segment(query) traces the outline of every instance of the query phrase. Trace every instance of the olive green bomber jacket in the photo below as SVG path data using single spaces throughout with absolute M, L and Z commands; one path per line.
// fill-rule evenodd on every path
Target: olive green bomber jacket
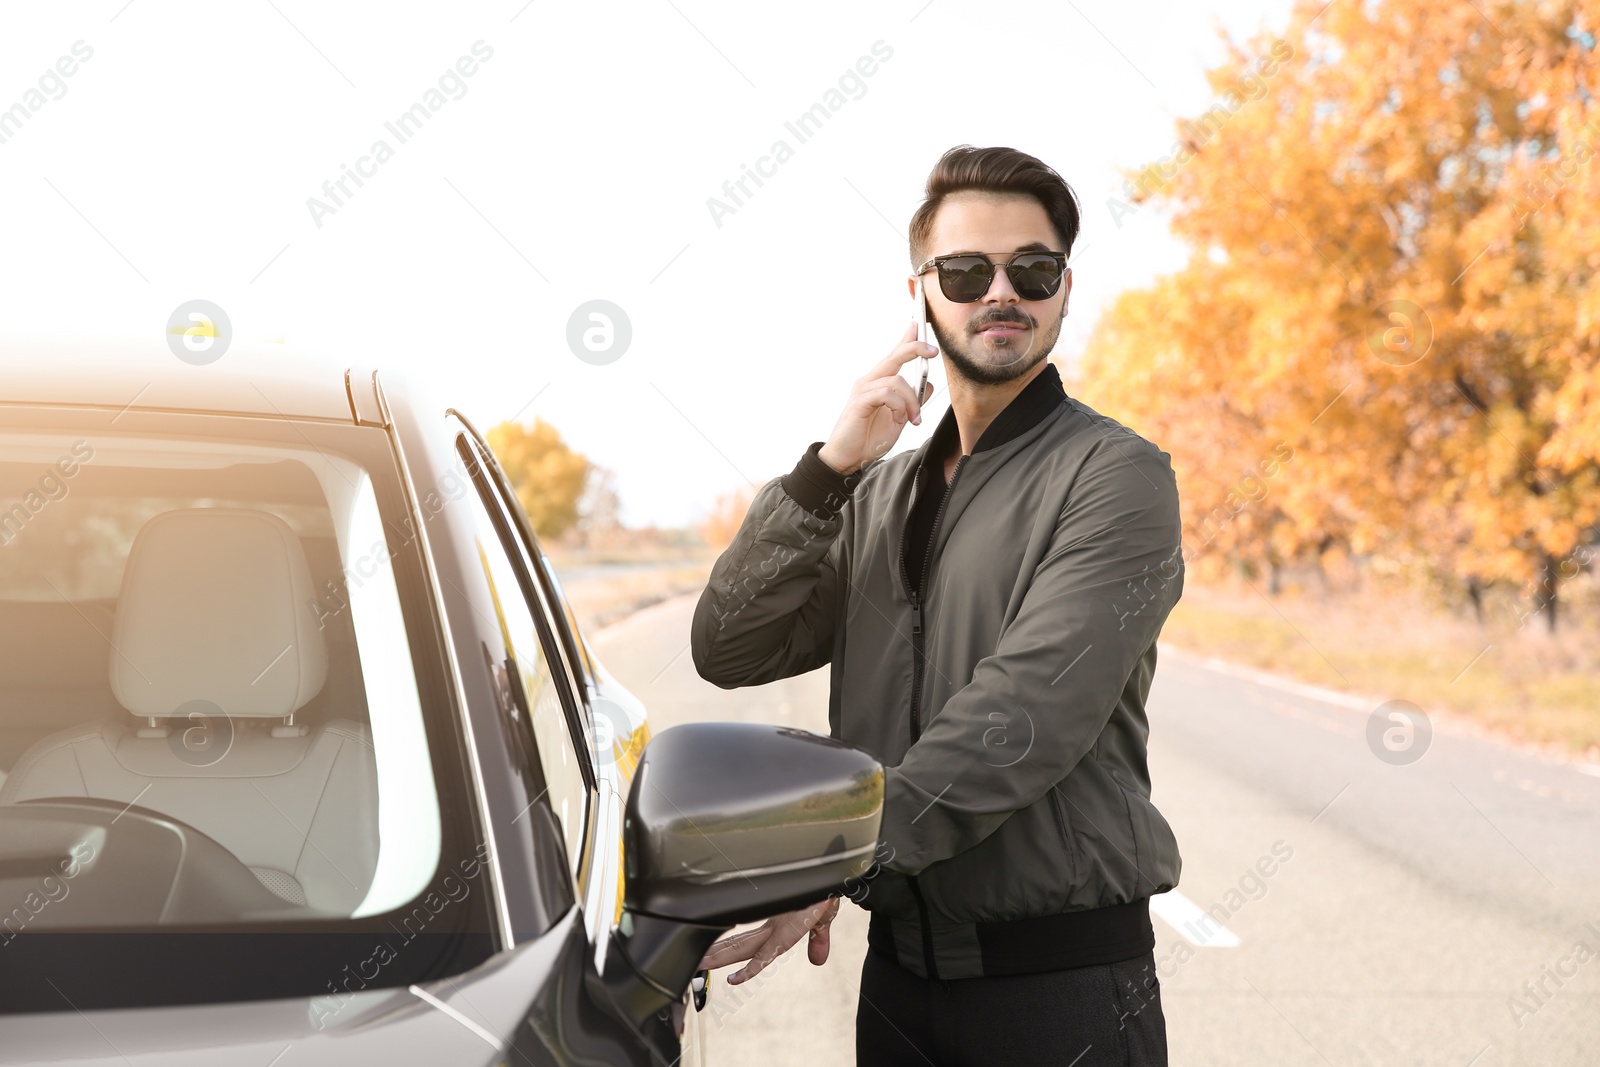
M 998 416 L 958 465 L 932 525 L 932 543 L 907 545 L 913 500 L 958 439 L 952 409 L 924 444 L 843 477 L 821 462 L 814 442 L 792 472 L 761 487 L 732 543 L 719 557 L 695 611 L 690 645 L 699 674 L 723 688 L 756 685 L 831 666 L 830 733 L 878 757 L 887 769 L 878 868 L 850 894 L 873 914 L 872 942 L 918 975 L 946 978 L 1039 971 L 1133 958 L 1152 946 L 1147 897 L 1177 885 L 1181 864 L 1174 834 L 1150 800 L 1145 703 L 1155 668 L 1157 635 L 1182 591 L 1184 571 L 1176 482 L 1167 452 L 1067 395 L 1049 365 Z M 928 553 L 919 589 L 911 587 L 903 557 L 908 550 Z

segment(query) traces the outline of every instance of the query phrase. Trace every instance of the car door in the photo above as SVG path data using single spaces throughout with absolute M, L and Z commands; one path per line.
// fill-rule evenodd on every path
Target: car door
M 620 918 L 623 869 L 621 818 L 634 766 L 650 735 L 642 704 L 604 671 L 587 647 L 555 573 L 510 482 L 486 442 L 459 412 L 453 413 L 465 430 L 466 455 L 481 469 L 487 505 L 496 515 L 497 527 L 513 533 L 515 565 L 521 575 L 529 608 L 550 636 L 551 660 L 561 685 L 572 694 L 570 718 L 572 736 L 587 758 L 592 792 L 592 812 L 581 858 L 575 856 L 575 880 L 582 899 L 596 968 L 602 967 L 612 925 Z M 685 1067 L 700 1063 L 697 1019 L 692 1021 L 681 1064 Z M 683 1033 L 688 997 L 675 1018 L 675 1029 Z
M 528 555 L 516 515 L 509 511 L 500 492 L 497 466 L 485 444 L 464 424 L 455 441 L 456 452 L 466 470 L 472 489 L 468 496 L 481 559 L 507 654 L 507 681 L 519 715 L 514 716 L 524 731 L 520 740 L 533 751 L 542 771 L 546 792 L 544 798 L 559 822 L 574 885 L 582 892 L 587 857 L 593 850 L 596 783 L 587 722 L 586 692 L 574 676 Z

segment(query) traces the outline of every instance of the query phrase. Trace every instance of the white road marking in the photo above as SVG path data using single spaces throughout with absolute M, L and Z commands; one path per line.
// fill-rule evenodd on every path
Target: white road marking
M 1158 645 L 1159 655 L 1205 668 L 1217 673 L 1358 712 L 1369 712 L 1385 702 L 1387 697 L 1341 692 L 1305 683 L 1251 667 L 1234 663 L 1161 641 Z M 1581 773 L 1600 778 L 1600 765 L 1570 753 L 1560 743 L 1537 743 L 1515 738 L 1468 715 L 1442 708 L 1430 710 L 1437 730 L 1472 736 L 1502 748 L 1538 759 L 1545 763 L 1571 767 Z M 1336 733 L 1342 732 L 1339 727 L 1304 710 L 1294 711 L 1281 702 L 1274 702 L 1272 711 L 1309 722 Z
M 1182 894 L 1174 890 L 1150 897 L 1150 911 L 1193 945 L 1204 948 L 1232 948 L 1241 945 L 1240 939 Z
M 1212 657 L 1207 657 L 1183 648 L 1162 643 L 1158 644 L 1158 655 L 1173 653 L 1175 658 L 1185 658 L 1219 673 L 1256 682 L 1261 685 L 1355 710 L 1370 710 L 1383 702 L 1383 698 L 1350 694 L 1295 681 L 1264 671 Z

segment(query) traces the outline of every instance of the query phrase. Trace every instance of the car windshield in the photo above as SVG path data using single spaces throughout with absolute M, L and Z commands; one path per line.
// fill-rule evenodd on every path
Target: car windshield
M 93 416 L 77 426 L 33 414 L 0 424 L 0 952 L 48 954 L 60 932 L 254 934 L 253 949 L 283 956 L 255 993 L 316 995 L 333 989 L 346 939 L 430 921 L 439 913 L 416 902 L 464 899 L 478 870 L 458 872 L 459 894 L 437 884 L 450 852 L 440 802 L 462 791 L 457 753 L 441 759 L 439 713 L 425 711 L 415 648 L 432 649 L 426 602 L 419 605 L 415 541 L 383 430 L 254 419 Z M 431 953 L 420 949 L 376 985 L 399 983 Z M 323 951 L 308 953 L 293 939 L 263 940 L 273 930 L 314 936 Z M 428 934 L 481 925 L 461 909 Z M 221 943 L 190 935 L 185 952 L 221 952 Z M 149 993 L 154 1002 L 190 1001 L 198 995 Z M 100 1005 L 129 1002 L 125 992 L 89 1000 Z

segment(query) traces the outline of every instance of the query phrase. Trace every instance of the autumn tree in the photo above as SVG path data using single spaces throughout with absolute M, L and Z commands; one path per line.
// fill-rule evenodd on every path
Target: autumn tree
M 755 494 L 754 490 L 747 487 L 719 495 L 714 505 L 700 521 L 698 527 L 699 532 L 706 545 L 719 552 L 728 546 L 741 526 Z
M 487 439 L 513 486 L 536 531 L 541 537 L 556 538 L 575 525 L 579 518 L 579 502 L 589 478 L 590 464 L 586 457 L 570 449 L 553 426 L 537 418 L 531 428 L 512 422 L 503 422 L 488 430 Z
M 1179 125 L 1171 153 L 1129 175 L 1112 215 L 1159 204 L 1192 253 L 1186 265 L 1145 292 L 1124 295 L 1099 324 L 1085 357 L 1081 392 L 1172 452 L 1183 489 L 1186 552 L 1268 565 L 1339 550 L 1397 561 L 1412 574 L 1441 574 L 1462 583 L 1526 582 L 1593 537 L 1600 514 L 1600 373 L 1598 369 L 1600 192 L 1589 160 L 1600 145 L 1594 35 L 1600 1 L 1538 3 L 1389 0 L 1352 4 L 1297 3 L 1283 38 L 1224 39 L 1229 58 L 1207 75 L 1219 103 Z M 1240 490 L 1282 443 L 1293 453 L 1267 480 L 1267 492 L 1239 507 Z

